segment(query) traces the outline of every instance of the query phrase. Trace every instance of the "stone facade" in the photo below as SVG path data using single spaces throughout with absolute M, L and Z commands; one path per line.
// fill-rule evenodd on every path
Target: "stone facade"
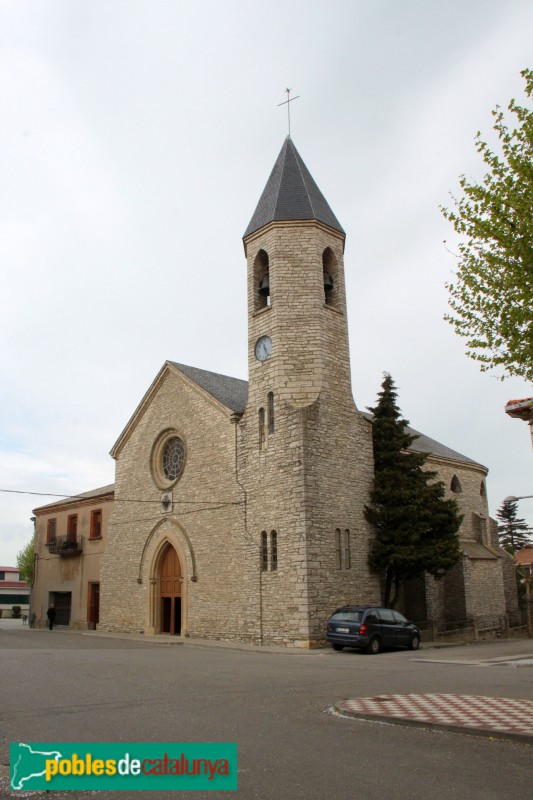
M 456 500 L 463 519 L 460 531 L 462 560 L 440 580 L 426 576 L 423 586 L 418 583 L 415 587 L 408 587 L 404 601 L 405 611 L 418 610 L 417 622 L 437 632 L 444 632 L 456 629 L 482 630 L 486 629 L 505 630 L 511 625 L 519 625 L 520 619 L 513 561 L 499 546 L 496 523 L 489 517 L 486 487 L 487 469 L 468 460 L 460 461 L 430 456 L 426 467 L 437 472 L 438 478 L 447 488 L 447 496 Z
M 242 477 L 249 503 L 248 523 L 259 548 L 260 532 L 277 532 L 279 559 L 278 570 L 267 569 L 260 572 L 262 603 L 261 637 L 264 641 L 306 645 L 323 639 L 325 621 L 334 606 L 351 600 L 379 602 L 379 584 L 366 565 L 370 533 L 363 512 L 373 476 L 371 425 L 356 410 L 351 391 L 343 262 L 344 236 L 319 223 L 318 222 L 274 223 L 247 237 L 249 328 L 249 394 L 245 413 L 239 424 Z M 256 265 L 260 254 L 267 254 L 269 269 L 270 303 L 258 310 Z M 274 397 L 275 429 L 261 443 L 258 429 L 260 408 L 267 410 L 269 392 Z M 334 298 L 327 304 L 324 290 L 323 257 L 327 250 L 334 265 Z M 272 340 L 272 356 L 263 361 L 256 359 L 255 344 L 265 334 Z M 336 560 L 336 531 L 340 531 L 342 551 L 348 536 L 349 556 L 338 570 Z
M 257 586 L 250 577 L 257 572 L 258 557 L 256 542 L 252 542 L 244 524 L 246 508 L 235 469 L 237 444 L 235 423 L 229 410 L 190 380 L 168 362 L 113 451 L 116 460 L 115 509 L 110 527 L 107 556 L 102 571 L 102 604 L 101 629 L 160 633 L 160 558 L 169 544 L 177 551 L 181 567 L 181 634 L 198 637 L 254 640 L 258 605 Z M 160 500 L 167 493 L 156 484 L 152 455 L 154 445 L 163 431 L 175 431 L 185 443 L 186 453 L 183 475 L 171 491 L 172 502 L 166 510 Z

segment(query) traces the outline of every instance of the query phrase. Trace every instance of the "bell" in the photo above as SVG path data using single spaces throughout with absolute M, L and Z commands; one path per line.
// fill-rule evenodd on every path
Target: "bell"
M 329 292 L 333 290 L 333 281 L 330 275 L 326 272 L 323 273 L 324 284 L 324 288 L 325 292 Z
M 269 281 L 269 273 L 267 272 L 262 279 L 260 283 L 259 290 L 259 294 L 263 296 L 267 296 L 270 294 Z

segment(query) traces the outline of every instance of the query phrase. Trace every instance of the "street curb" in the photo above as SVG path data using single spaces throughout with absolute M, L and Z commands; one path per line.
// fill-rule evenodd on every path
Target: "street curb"
M 366 721 L 385 723 L 393 725 L 405 726 L 437 731 L 455 733 L 494 740 L 505 740 L 529 745 L 533 745 L 533 735 L 482 728 L 471 727 L 449 724 L 436 723 L 429 720 L 417 720 L 383 714 L 369 714 L 351 710 L 343 706 L 344 700 L 333 704 L 333 713 L 338 716 L 349 717 Z

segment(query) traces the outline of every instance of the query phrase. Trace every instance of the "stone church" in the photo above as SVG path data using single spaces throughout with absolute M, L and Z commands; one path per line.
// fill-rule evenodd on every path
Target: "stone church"
M 326 619 L 336 606 L 350 602 L 381 604 L 381 582 L 368 571 L 367 558 L 372 532 L 363 515 L 373 480 L 372 419 L 357 409 L 352 397 L 343 255 L 346 234 L 288 136 L 243 237 L 248 277 L 248 383 L 167 360 L 110 452 L 117 463 L 113 501 L 100 568 L 98 629 L 177 635 L 309 647 L 323 640 Z M 406 587 L 402 601 L 406 613 L 423 626 L 441 630 L 468 625 L 491 629 L 517 623 L 517 608 L 512 561 L 498 549 L 493 523 L 489 520 L 485 483 L 487 468 L 420 434 L 412 448 L 430 453 L 429 465 L 458 500 L 464 519 L 461 531 L 462 561 L 440 581 L 425 577 Z M 40 586 L 47 598 L 60 591 L 60 579 L 49 571 L 48 586 Z M 54 512 L 54 504 L 35 510 L 38 522 Z

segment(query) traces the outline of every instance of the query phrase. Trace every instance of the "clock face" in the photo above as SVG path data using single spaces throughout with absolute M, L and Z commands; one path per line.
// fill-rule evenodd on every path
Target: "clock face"
M 272 352 L 272 342 L 269 336 L 261 336 L 257 341 L 255 347 L 255 356 L 259 361 L 263 361 L 267 360 L 270 356 Z

